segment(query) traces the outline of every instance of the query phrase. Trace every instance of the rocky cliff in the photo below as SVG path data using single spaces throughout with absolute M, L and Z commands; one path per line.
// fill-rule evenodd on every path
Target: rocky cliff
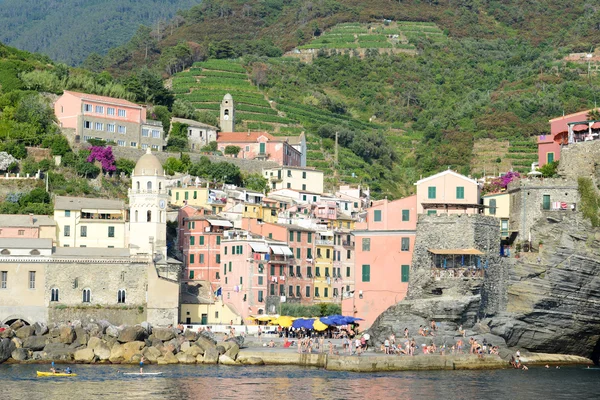
M 457 328 L 462 323 L 467 330 L 467 336 L 478 335 L 500 345 L 504 340 L 509 347 L 516 347 L 532 351 L 580 355 L 593 358 L 597 364 L 600 353 L 600 313 L 597 308 L 600 303 L 600 229 L 592 228 L 591 224 L 579 212 L 567 211 L 546 211 L 533 225 L 531 235 L 544 241 L 539 252 L 521 253 L 518 258 L 495 258 L 491 261 L 479 286 L 472 280 L 437 281 L 433 278 L 423 279 L 424 274 L 420 273 L 419 289 L 412 292 L 416 294 L 390 308 L 376 320 L 370 331 L 377 344 L 393 331 L 398 335 L 407 327 L 414 336 L 419 325 L 428 325 L 433 318 L 441 328 L 435 342 L 456 342 Z M 418 270 L 420 265 L 412 265 Z

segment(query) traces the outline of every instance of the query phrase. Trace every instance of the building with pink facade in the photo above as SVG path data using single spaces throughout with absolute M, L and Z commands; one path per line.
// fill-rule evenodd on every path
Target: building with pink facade
M 592 110 L 586 110 L 579 112 L 563 116 L 549 120 L 550 126 L 550 135 L 540 135 L 537 140 L 538 148 L 538 162 L 540 167 L 551 162 L 560 160 L 561 146 L 566 146 L 575 142 L 598 140 L 600 136 L 600 121 L 590 120 L 588 115 Z
M 349 296 L 345 295 L 342 304 L 342 314 L 355 316 L 365 319 L 360 324 L 362 329 L 370 327 L 376 318 L 389 307 L 405 298 L 408 288 L 408 284 L 416 233 L 417 217 L 417 196 L 412 196 L 394 201 L 382 200 L 373 202 L 371 207 L 367 208 L 367 217 L 364 223 L 356 225 L 357 230 L 352 232 L 355 243 L 354 268 L 354 290 Z
M 56 241 L 56 223 L 52 217 L 44 215 L 35 215 L 31 214 L 27 215 L 20 215 L 0 214 L 0 238 L 44 238 Z
M 475 180 L 448 169 L 447 170 L 420 180 L 415 183 L 416 191 L 417 213 L 420 214 L 427 213 L 428 215 L 440 213 L 466 213 L 470 214 L 475 213 L 479 213 L 481 209 L 480 203 L 481 189 L 478 182 Z
M 91 139 L 99 139 L 107 141 L 113 141 L 117 146 L 147 149 L 149 148 L 155 151 L 162 151 L 166 143 L 161 121 L 147 120 L 146 115 L 146 107 L 121 99 L 70 91 L 64 91 L 63 95 L 58 99 L 54 105 L 55 114 L 60 126 L 70 139 L 76 143 L 89 141 Z
M 236 146 L 240 147 L 240 151 L 237 155 L 238 158 L 257 160 L 273 161 L 283 166 L 301 166 L 302 160 L 302 155 L 295 147 L 288 143 L 288 138 L 277 137 L 265 132 L 220 132 L 217 137 L 218 150 L 225 151 L 226 146 Z
M 231 222 L 212 215 L 207 215 L 204 210 L 197 210 L 189 205 L 179 210 L 179 232 L 178 243 L 184 263 L 184 280 L 205 280 L 216 286 L 221 285 L 221 243 L 224 232 L 234 227 Z

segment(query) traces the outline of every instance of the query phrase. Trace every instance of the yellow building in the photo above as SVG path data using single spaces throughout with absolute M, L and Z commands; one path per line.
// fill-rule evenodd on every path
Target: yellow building
M 246 203 L 244 206 L 244 210 L 242 213 L 243 218 L 247 218 L 256 219 L 262 221 L 262 222 L 277 223 L 278 219 L 278 208 L 276 204 L 270 202 L 262 204 Z
M 308 191 L 316 193 L 323 193 L 324 179 L 323 172 L 309 167 L 282 166 L 274 168 L 263 169 L 263 176 L 268 179 L 272 190 L 279 189 L 291 189 L 299 191 Z
M 191 187 L 179 188 L 173 188 L 169 189 L 170 197 L 170 204 L 182 207 L 181 206 L 189 205 L 191 206 L 211 209 L 214 214 L 218 214 L 226 207 L 227 197 L 224 192 L 218 190 L 195 186 L 189 186 Z
M 90 247 L 113 248 L 127 248 L 129 244 L 127 217 L 127 210 L 124 202 L 119 200 L 55 196 L 54 219 L 56 223 L 56 240 L 59 247 Z
M 507 238 L 510 234 L 510 195 L 506 192 L 487 194 L 482 197 L 485 208 L 484 209 L 484 214 L 490 216 L 494 216 L 500 220 L 500 229 L 502 238 Z
M 314 286 L 314 302 L 333 302 L 333 284 L 334 280 L 333 273 L 333 261 L 334 249 L 333 232 L 317 232 Z
M 193 324 L 210 325 L 220 325 L 229 324 L 233 321 L 233 325 L 241 325 L 242 321 L 241 317 L 229 304 L 225 304 L 222 300 L 215 297 L 213 293 L 211 285 L 208 281 L 197 281 L 195 282 L 188 282 L 181 285 L 180 323 L 181 322 L 187 325 Z

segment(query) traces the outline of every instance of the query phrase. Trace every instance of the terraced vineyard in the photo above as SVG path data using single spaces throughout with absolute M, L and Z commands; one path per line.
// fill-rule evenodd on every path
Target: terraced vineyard
M 471 170 L 473 174 L 481 175 L 484 174 L 497 174 L 511 170 L 523 173 L 528 173 L 531 169 L 531 164 L 538 161 L 537 150 L 537 145 L 534 140 L 502 141 L 490 139 L 480 139 L 475 142 L 473 150 L 473 160 L 471 164 Z
M 506 158 L 510 160 L 513 170 L 523 173 L 527 173 L 531 171 L 531 164 L 538 161 L 537 144 L 534 140 L 523 140 L 519 141 L 511 141 Z
M 360 49 L 390 49 L 415 51 L 417 43 L 424 38 L 437 42 L 447 41 L 447 36 L 434 23 L 414 22 L 405 22 L 401 21 L 384 24 L 371 24 L 349 23 L 337 25 L 309 43 L 298 47 L 299 50 L 318 49 L 335 49 L 339 50 Z

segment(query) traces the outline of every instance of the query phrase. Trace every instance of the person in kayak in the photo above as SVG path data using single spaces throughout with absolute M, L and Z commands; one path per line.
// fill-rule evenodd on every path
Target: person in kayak
M 71 368 L 69 367 L 68 366 L 65 370 L 66 375 L 67 374 L 71 374 L 72 372 Z

